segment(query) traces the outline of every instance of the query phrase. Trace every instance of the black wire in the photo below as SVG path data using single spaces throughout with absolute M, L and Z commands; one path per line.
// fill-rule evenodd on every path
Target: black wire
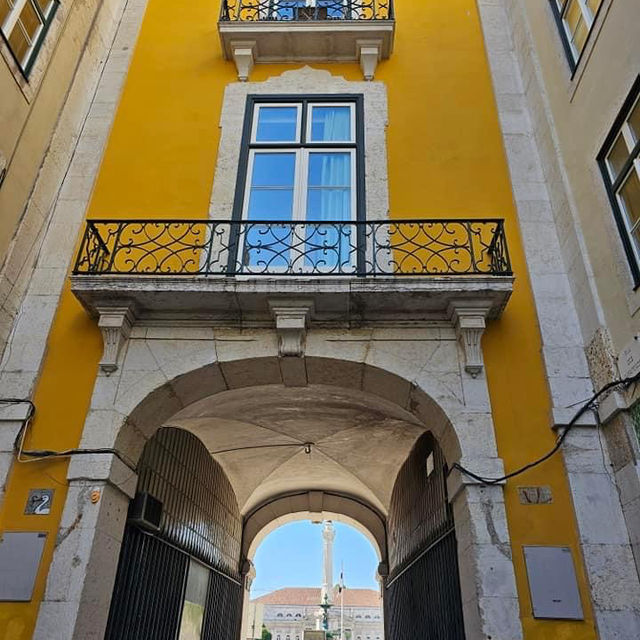
M 640 373 L 633 376 L 608 383 L 603 387 L 581 406 L 558 438 L 553 448 L 542 457 L 499 478 L 487 478 L 473 472 L 458 463 L 453 463 L 449 469 L 448 476 L 455 469 L 487 486 L 498 484 L 517 476 L 545 462 L 558 452 L 567 436 L 577 422 L 586 412 L 594 409 L 594 405 L 601 396 L 616 387 L 627 387 L 640 381 Z M 24 430 L 36 411 L 34 403 L 29 399 L 0 399 L 0 404 L 20 404 L 24 403 L 29 405 L 29 414 L 24 420 L 14 442 L 14 450 L 18 453 L 35 458 L 43 458 L 79 455 L 102 454 L 113 454 L 130 469 L 135 471 L 135 467 L 118 450 L 111 448 L 85 449 L 71 449 L 63 451 L 43 450 L 20 450 L 19 443 Z M 284 447 L 299 447 L 310 448 L 314 443 L 301 443 L 276 444 L 241 447 L 209 452 L 213 455 L 241 450 Z
M 9 398 L 7 399 L 0 399 L 0 404 L 29 404 L 29 410 L 28 415 L 24 418 L 14 441 L 14 449 L 17 456 L 19 454 L 37 459 L 43 459 L 55 457 L 68 457 L 76 455 L 85 455 L 110 454 L 115 456 L 132 471 L 136 470 L 134 465 L 118 450 L 114 448 L 76 448 L 59 451 L 46 449 L 26 450 L 19 447 L 25 430 L 36 411 L 35 405 L 30 399 Z M 216 451 L 210 451 L 211 454 L 216 454 L 236 451 L 240 450 L 269 448 L 280 447 L 303 447 L 310 450 L 314 443 L 304 442 L 306 443 L 296 443 L 261 445 L 249 447 L 241 447 Z
M 458 463 L 454 463 L 449 470 L 448 475 L 455 469 L 485 485 L 489 486 L 501 483 L 525 472 L 543 463 L 552 457 L 561 447 L 568 434 L 585 412 L 593 409 L 596 402 L 602 395 L 617 387 L 627 387 L 636 382 L 640 381 L 640 373 L 633 376 L 608 383 L 583 404 L 573 417 L 557 440 L 553 448 L 546 454 L 540 458 L 522 467 L 499 478 L 486 478 L 467 469 Z
M 52 457 L 70 457 L 76 455 L 112 454 L 116 457 L 132 471 L 136 471 L 135 466 L 120 452 L 116 449 L 112 448 L 98 448 L 94 449 L 70 449 L 61 451 L 47 450 L 23 450 L 19 452 L 23 455 L 40 459 L 44 459 Z
M 115 455 L 126 466 L 131 470 L 135 472 L 135 467 L 126 458 L 122 453 L 115 449 L 111 448 L 79 449 L 71 449 L 60 451 L 46 449 L 40 450 L 21 450 L 20 445 L 25 429 L 37 411 L 35 405 L 30 399 L 9 398 L 5 399 L 0 399 L 0 404 L 29 404 L 29 411 L 26 417 L 22 420 L 22 424 L 18 432 L 14 441 L 14 450 L 17 456 L 20 454 L 26 456 L 39 459 L 44 459 L 52 457 L 63 457 L 76 455 L 109 454 Z
M 304 447 L 305 449 L 310 448 L 316 444 L 314 443 L 307 442 L 303 443 L 288 443 L 260 445 L 249 446 L 245 446 L 221 450 L 211 451 L 208 452 L 213 455 L 244 450 L 255 449 L 273 448 L 282 447 Z

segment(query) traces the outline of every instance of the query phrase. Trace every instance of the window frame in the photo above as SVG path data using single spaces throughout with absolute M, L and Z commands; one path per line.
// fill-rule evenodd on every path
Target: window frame
M 48 11 L 46 17 L 41 10 L 37 1 L 33 0 L 15 0 L 14 6 L 8 13 L 0 27 L 0 35 L 10 54 L 24 78 L 28 81 L 30 73 L 35 63 L 44 41 L 58 9 L 60 4 L 60 0 L 50 0 Z M 41 25 L 34 40 L 29 49 L 24 60 L 20 60 L 14 51 L 10 43 L 9 39 L 14 30 L 18 28 L 18 22 L 21 14 L 24 8 L 28 3 L 32 6 L 41 22 Z
M 623 246 L 629 265 L 634 285 L 634 291 L 640 288 L 640 247 L 636 246 L 631 235 L 634 230 L 627 227 L 627 215 L 621 208 L 618 195 L 619 191 L 634 170 L 640 179 L 640 134 L 615 180 L 613 177 L 608 160 L 610 152 L 621 134 L 625 137 L 625 127 L 634 107 L 640 103 L 640 74 L 636 79 L 620 110 L 608 135 L 600 151 L 597 156 L 597 160 Z M 639 228 L 638 223 L 633 228 Z
M 558 5 L 559 0 L 549 0 L 549 1 L 571 72 L 572 79 L 579 66 L 587 47 L 590 38 L 602 9 L 606 3 L 606 0 L 601 0 L 596 13 L 592 14 L 591 10 L 586 4 L 586 0 L 574 0 L 578 5 L 582 18 L 587 26 L 587 33 L 583 47 L 578 53 L 574 52 L 571 39 L 564 18 L 567 7 L 572 0 L 565 0 L 564 6 L 560 7 Z M 590 25 L 587 21 L 588 16 L 591 16 Z
M 308 174 L 309 162 L 311 154 L 330 153 L 347 153 L 352 156 L 351 167 L 352 167 L 350 180 L 352 221 L 356 220 L 357 209 L 356 194 L 357 185 L 356 174 L 356 149 L 345 149 L 332 146 L 323 148 L 306 147 L 294 150 L 288 149 L 271 148 L 262 150 L 254 148 L 250 149 L 243 201 L 242 220 L 248 221 L 249 195 L 252 187 L 253 173 L 255 164 L 253 160 L 257 154 L 288 154 L 296 156 L 293 190 L 293 208 L 291 222 L 306 222 L 307 218 L 303 217 L 306 207 L 305 201 L 309 193 Z M 282 221 L 274 218 L 273 222 Z
M 294 198 L 291 222 L 304 222 L 308 219 L 302 215 L 307 210 L 304 201 L 308 196 L 308 174 L 309 158 L 312 153 L 333 153 L 348 152 L 352 154 L 351 169 L 351 222 L 366 221 L 365 161 L 364 138 L 364 94 L 315 94 L 285 95 L 253 94 L 247 96 L 236 185 L 231 220 L 240 222 L 248 220 L 248 209 L 255 155 L 261 151 L 268 153 L 296 153 L 296 172 L 294 178 Z M 312 109 L 317 106 L 340 106 L 351 105 L 351 140 L 343 142 L 332 141 L 311 141 Z M 256 141 L 260 107 L 298 106 L 297 141 Z M 237 257 L 244 252 L 244 237 L 239 226 L 234 231 L 235 236 L 230 243 L 229 265 L 237 264 Z M 364 227 L 356 226 L 356 269 L 360 270 L 363 259 Z M 273 222 L 283 222 L 274 217 Z
M 298 103 L 278 103 L 262 102 L 255 105 L 254 115 L 259 112 L 260 109 L 272 107 L 295 108 L 297 109 L 296 121 L 296 140 L 300 140 L 302 133 L 302 106 Z M 253 117 L 250 141 L 250 145 L 255 146 L 263 145 L 266 146 L 277 146 L 294 144 L 294 141 L 257 141 L 256 138 L 259 121 L 259 117 Z
M 251 151 L 262 149 L 266 150 L 276 147 L 280 150 L 292 150 L 305 149 L 312 150 L 341 151 L 347 149 L 355 149 L 355 221 L 366 221 L 366 209 L 364 127 L 364 96 L 360 94 L 351 94 L 257 95 L 253 94 L 247 96 L 238 169 L 232 214 L 232 221 L 244 221 L 246 208 L 245 197 L 247 190 Z M 345 103 L 354 103 L 352 117 L 355 121 L 355 140 L 345 143 L 332 141 L 307 143 L 307 131 L 311 130 L 307 122 L 307 106 L 312 105 L 332 106 L 339 103 L 340 107 Z M 301 136 L 297 142 L 254 142 L 255 121 L 254 115 L 257 106 L 288 106 L 292 104 L 301 104 Z

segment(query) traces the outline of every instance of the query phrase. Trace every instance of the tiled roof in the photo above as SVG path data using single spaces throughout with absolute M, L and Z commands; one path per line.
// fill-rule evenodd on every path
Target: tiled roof
M 320 604 L 321 594 L 321 588 L 283 588 L 267 594 L 255 599 L 254 602 L 258 602 L 263 604 L 282 605 L 298 605 L 311 606 Z M 381 600 L 379 592 L 369 589 L 352 589 L 346 588 L 344 591 L 344 605 L 352 607 L 374 607 L 379 608 L 381 605 Z M 340 604 L 340 597 L 337 588 L 334 591 L 333 604 Z

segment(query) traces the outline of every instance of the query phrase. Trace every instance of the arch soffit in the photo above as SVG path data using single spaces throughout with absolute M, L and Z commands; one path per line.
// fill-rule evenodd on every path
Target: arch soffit
M 258 548 L 268 535 L 283 525 L 296 521 L 307 520 L 319 521 L 324 520 L 331 520 L 350 525 L 366 537 L 375 551 L 380 562 L 386 562 L 387 556 L 386 526 L 384 517 L 370 506 L 349 496 L 317 491 L 311 491 L 278 497 L 260 506 L 245 518 L 243 529 L 242 554 L 243 558 L 252 560 Z
M 130 459 L 137 462 L 145 442 L 150 437 L 174 415 L 186 407 L 205 398 L 233 389 L 283 384 L 277 357 L 262 357 L 212 363 L 180 375 L 166 382 L 147 394 L 140 397 L 116 437 L 115 447 L 125 451 Z M 305 359 L 310 385 L 325 385 L 365 392 L 392 403 L 415 417 L 436 437 L 448 461 L 455 461 L 461 458 L 464 448 L 464 440 L 447 414 L 426 390 L 392 372 L 372 365 L 345 360 L 312 356 Z M 143 438 L 132 437 L 131 431 L 137 431 Z

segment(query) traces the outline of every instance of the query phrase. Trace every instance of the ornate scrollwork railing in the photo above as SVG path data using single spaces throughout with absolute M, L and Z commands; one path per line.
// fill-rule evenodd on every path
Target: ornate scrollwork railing
M 512 275 L 502 219 L 479 220 L 409 220 L 353 222 L 328 222 L 180 220 L 94 220 L 88 221 L 74 268 L 74 274 L 119 274 L 159 276 L 193 275 L 208 276 L 438 276 Z
M 393 0 L 223 0 L 221 11 L 221 21 L 300 21 L 341 20 L 388 20 L 393 19 Z

